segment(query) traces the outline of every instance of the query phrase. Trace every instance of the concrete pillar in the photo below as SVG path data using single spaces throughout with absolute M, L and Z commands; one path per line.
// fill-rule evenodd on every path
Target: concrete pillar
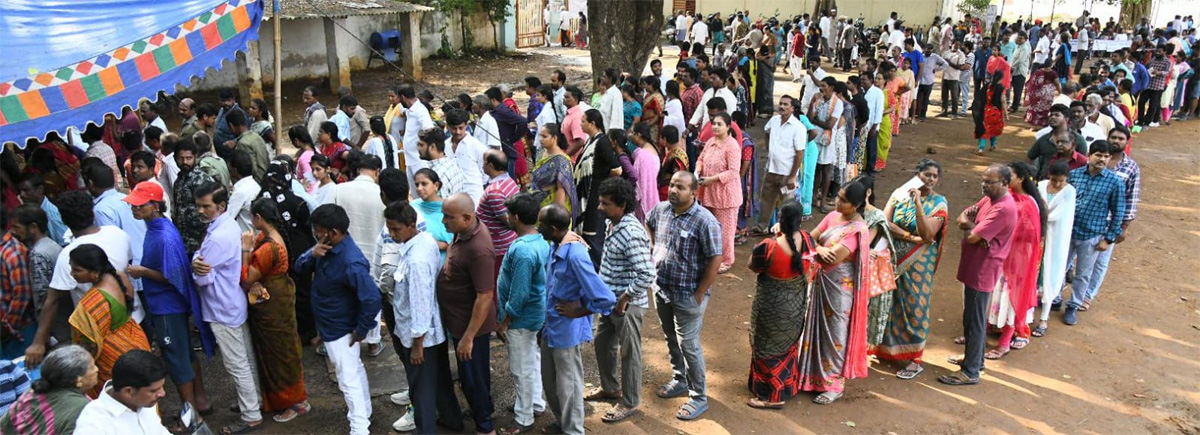
M 409 12 L 400 20 L 401 42 L 401 64 L 402 68 L 413 80 L 418 81 L 422 80 L 422 67 L 420 45 L 421 41 L 420 30 L 420 21 L 422 16 L 422 12 Z
M 245 53 L 240 53 L 235 57 L 236 61 L 236 69 L 238 76 L 238 89 L 240 97 L 244 99 L 242 104 L 248 104 L 249 99 L 259 99 L 263 98 L 261 63 L 260 58 L 258 40 L 249 41 Z
M 336 19 L 339 24 L 344 24 L 345 18 L 333 18 L 323 17 L 327 57 L 328 76 L 330 85 L 330 89 L 333 95 L 337 95 L 337 90 L 341 87 L 351 87 L 350 66 L 348 60 L 343 60 L 339 54 L 338 49 L 338 33 L 342 30 L 334 24 Z

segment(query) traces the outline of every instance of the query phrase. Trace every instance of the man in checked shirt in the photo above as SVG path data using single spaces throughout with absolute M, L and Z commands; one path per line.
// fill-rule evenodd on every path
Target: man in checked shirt
M 1125 153 L 1125 148 L 1130 136 L 1130 132 L 1126 127 L 1119 125 L 1108 131 L 1108 141 L 1112 146 L 1107 168 L 1118 176 L 1123 182 L 1123 189 L 1125 201 L 1125 212 L 1120 221 L 1120 233 L 1114 241 L 1114 245 L 1099 255 L 1091 280 L 1093 284 L 1085 296 L 1080 311 L 1087 311 L 1096 297 L 1105 277 L 1116 244 L 1121 244 L 1127 237 L 1129 228 L 1137 216 L 1138 206 L 1140 202 L 1140 169 L 1137 163 Z
M 633 214 L 638 205 L 637 193 L 630 182 L 618 177 L 605 180 L 599 189 L 599 208 L 611 223 L 605 244 L 600 271 L 601 278 L 618 299 L 610 315 L 600 316 L 594 343 L 600 376 L 600 387 L 589 391 L 584 400 L 618 400 L 617 404 L 602 416 L 602 420 L 610 423 L 620 421 L 636 413 L 640 402 L 640 387 L 642 383 L 642 322 L 644 313 L 648 306 L 648 290 L 655 280 L 655 272 L 650 250 L 650 240 L 643 226 Z M 620 379 L 617 371 L 618 357 L 620 364 Z
M 1075 273 L 1071 297 L 1063 317 L 1063 322 L 1068 325 L 1077 324 L 1077 311 L 1086 310 L 1085 303 L 1088 294 L 1095 294 L 1102 273 L 1098 273 L 1100 260 L 1122 234 L 1122 221 L 1126 211 L 1125 185 L 1122 179 L 1107 167 L 1111 152 L 1116 147 L 1103 140 L 1097 140 L 1089 146 L 1088 165 L 1071 171 L 1067 181 L 1077 190 L 1077 198 L 1071 245 L 1068 257 L 1068 265 L 1075 264 Z

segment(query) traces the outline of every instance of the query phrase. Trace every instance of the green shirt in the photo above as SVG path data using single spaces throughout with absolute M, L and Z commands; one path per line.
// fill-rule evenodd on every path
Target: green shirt
M 0 418 L 0 433 L 10 434 L 23 433 L 47 433 L 70 434 L 74 432 L 77 418 L 90 400 L 81 392 L 72 388 L 62 388 L 39 394 L 30 389 L 22 394 L 10 408 L 8 412 Z M 52 426 L 52 430 L 46 426 Z
M 257 134 L 247 130 L 238 137 L 235 147 L 236 150 L 244 152 L 250 157 L 253 168 L 253 177 L 255 181 L 261 184 L 269 163 L 269 156 L 268 147 L 264 140 Z

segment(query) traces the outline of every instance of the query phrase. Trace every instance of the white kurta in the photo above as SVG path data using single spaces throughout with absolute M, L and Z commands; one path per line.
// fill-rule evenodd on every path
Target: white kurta
M 1039 284 L 1042 294 L 1043 310 L 1049 309 L 1049 302 L 1059 295 L 1064 283 L 1075 213 L 1076 201 L 1076 189 L 1069 184 L 1051 198 L 1048 191 L 1049 180 L 1043 180 L 1038 183 L 1038 189 L 1041 196 L 1048 203 L 1047 221 L 1044 234 L 1043 265 L 1041 280 Z

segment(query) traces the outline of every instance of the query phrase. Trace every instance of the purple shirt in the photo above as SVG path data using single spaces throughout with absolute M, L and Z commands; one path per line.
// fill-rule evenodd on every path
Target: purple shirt
M 987 248 L 967 242 L 968 237 L 964 237 L 961 243 L 962 254 L 957 277 L 965 286 L 981 292 L 992 292 L 999 278 L 1003 264 L 1009 252 L 1017 219 L 1017 207 L 1010 193 L 995 200 L 985 196 L 974 205 L 979 208 L 975 218 L 976 225 L 971 232 L 987 242 Z
M 248 302 L 246 293 L 240 288 L 241 264 L 241 230 L 236 221 L 227 213 L 222 213 L 209 225 L 202 243 L 194 256 L 203 258 L 212 269 L 207 275 L 201 276 L 193 274 L 203 304 L 201 310 L 205 321 L 236 328 L 246 322 Z

